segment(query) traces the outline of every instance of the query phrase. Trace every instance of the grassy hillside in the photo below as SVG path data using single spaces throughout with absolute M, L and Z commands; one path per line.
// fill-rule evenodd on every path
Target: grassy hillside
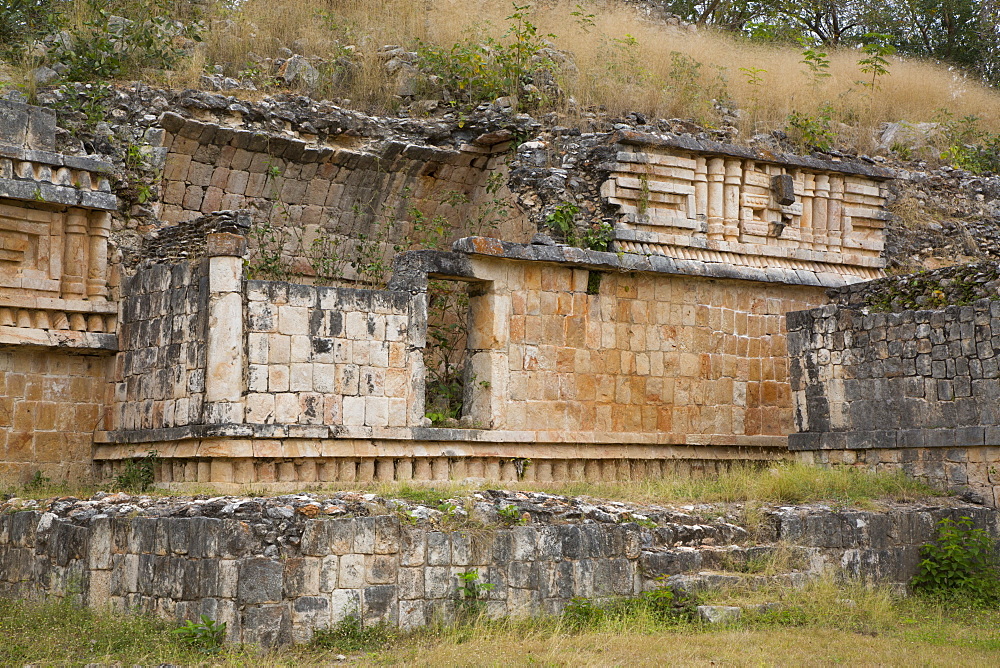
M 802 47 L 752 43 L 709 29 L 695 31 L 646 20 L 631 7 L 613 2 L 554 0 L 519 7 L 500 0 L 325 0 L 309 3 L 275 0 L 212 1 L 201 7 L 177 0 L 46 1 L 59 15 L 53 23 L 65 27 L 78 43 L 114 33 L 118 15 L 135 20 L 127 29 L 158 49 L 164 44 L 188 45 L 178 59 L 119 50 L 118 56 L 132 59 L 114 74 L 124 78 L 143 78 L 178 86 L 196 86 L 202 73 L 220 71 L 228 76 L 252 81 L 265 92 L 275 87 L 274 71 L 290 51 L 310 58 L 320 76 L 307 90 L 316 97 L 338 98 L 371 112 L 397 112 L 398 72 L 387 73 L 387 44 L 421 52 L 415 61 L 403 63 L 403 72 L 420 70 L 416 99 L 440 99 L 449 75 L 476 79 L 453 84 L 459 102 L 476 103 L 501 90 L 520 97 L 521 107 L 536 111 L 556 110 L 567 114 L 561 121 L 586 125 L 588 111 L 604 111 L 613 116 L 635 111 L 651 117 L 689 118 L 712 128 L 735 123 L 742 136 L 782 128 L 816 146 L 830 143 L 866 151 L 873 149 L 873 135 L 882 123 L 903 120 L 913 123 L 976 118 L 962 127 L 961 141 L 975 140 L 978 132 L 1000 132 L 1000 93 L 945 66 L 886 55 L 881 76 L 858 62 L 873 55 L 851 47 L 806 59 Z M 29 47 L 13 58 L 23 71 L 58 59 L 57 48 L 43 56 Z M 539 78 L 556 82 L 561 93 L 543 85 L 533 101 L 521 84 Z M 186 29 L 148 23 L 151 16 L 183 21 Z M 74 78 L 86 78 L 102 70 L 83 61 Z M 444 83 L 427 75 L 444 75 Z

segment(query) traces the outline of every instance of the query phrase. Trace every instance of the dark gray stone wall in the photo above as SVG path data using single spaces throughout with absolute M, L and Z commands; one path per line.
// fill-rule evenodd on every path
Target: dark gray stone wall
M 172 263 L 146 264 L 123 282 L 120 331 L 121 351 L 116 361 L 113 430 L 159 429 L 201 424 L 205 385 L 209 287 L 208 259 Z
M 791 449 L 843 449 L 978 446 L 1000 444 L 1000 302 L 983 299 L 966 306 L 951 306 L 938 310 L 868 313 L 861 309 L 833 305 L 787 315 L 790 374 L 796 405 L 796 425 L 801 433 L 791 436 Z
M 228 640 L 267 645 L 309 641 L 314 629 L 326 627 L 353 613 L 368 623 L 387 622 L 407 629 L 453 616 L 459 603 L 459 575 L 475 570 L 493 588 L 485 594 L 486 612 L 492 616 L 558 614 L 573 597 L 599 598 L 635 595 L 659 586 L 658 578 L 713 569 L 762 553 L 778 542 L 796 551 L 800 565 L 791 581 L 800 581 L 827 570 L 864 580 L 905 583 L 915 574 L 921 545 L 934 537 L 939 519 L 967 517 L 996 534 L 997 512 L 972 506 L 941 507 L 909 506 L 883 512 L 826 510 L 813 507 L 786 507 L 768 512 L 759 544 L 748 548 L 749 534 L 735 525 L 674 513 L 655 527 L 609 521 L 450 528 L 401 522 L 398 514 L 307 520 L 317 506 L 307 497 L 296 497 L 292 505 L 279 508 L 265 499 L 220 499 L 192 502 L 181 510 L 186 513 L 207 512 L 215 503 L 227 517 L 142 515 L 143 498 L 122 499 L 122 509 L 80 508 L 61 500 L 48 508 L 0 513 L 0 597 L 80 596 L 87 605 L 146 612 L 179 621 L 203 614 L 227 623 Z M 709 576 L 672 580 L 689 586 Z
M 789 436 L 789 446 L 804 461 L 820 464 L 865 465 L 876 470 L 900 470 L 941 487 L 969 494 L 970 499 L 1000 507 L 1000 446 L 1000 301 L 984 298 L 965 305 L 952 305 L 940 309 L 869 313 L 867 307 L 835 305 L 787 314 L 790 373 L 798 433 Z M 866 293 L 854 291 L 844 299 L 848 302 Z

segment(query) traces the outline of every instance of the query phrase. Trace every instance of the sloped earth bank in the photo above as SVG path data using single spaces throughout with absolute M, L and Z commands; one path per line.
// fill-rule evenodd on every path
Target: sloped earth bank
M 314 631 L 355 613 L 367 624 L 382 622 L 408 629 L 454 617 L 469 577 L 491 616 L 525 616 L 559 612 L 575 597 L 635 596 L 668 583 L 688 590 L 742 583 L 750 587 L 780 584 L 796 587 L 827 571 L 845 578 L 905 585 L 916 571 L 920 546 L 933 538 L 940 519 L 967 517 L 996 535 L 998 512 L 946 498 L 936 504 L 883 504 L 876 510 L 839 509 L 820 504 L 750 508 L 738 505 L 644 506 L 530 492 L 485 491 L 428 505 L 355 492 L 268 497 L 157 497 L 99 493 L 87 500 L 66 497 L 42 501 L 11 499 L 0 506 L 0 595 L 10 598 L 78 595 L 87 605 L 146 611 L 175 621 L 204 614 L 227 623 L 228 640 L 271 645 L 308 641 Z

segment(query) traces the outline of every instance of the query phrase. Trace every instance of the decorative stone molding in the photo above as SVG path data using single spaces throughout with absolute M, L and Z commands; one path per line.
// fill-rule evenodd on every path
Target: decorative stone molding
M 883 230 L 886 219 L 884 182 L 892 177 L 887 171 L 857 162 L 837 162 L 769 153 L 685 137 L 664 137 L 623 131 L 611 176 L 600 191 L 610 204 L 618 206 L 623 216 L 615 231 L 616 247 L 624 252 L 745 267 L 770 268 L 842 275 L 848 283 L 882 277 Z
M 98 350 L 114 350 L 117 346 L 115 333 L 116 306 L 108 303 L 108 239 L 111 223 L 111 212 L 117 208 L 117 199 L 111 191 L 107 176 L 112 166 L 96 160 L 54 153 L 55 120 L 52 111 L 0 100 L 0 235 L 0 343 L 67 347 Z

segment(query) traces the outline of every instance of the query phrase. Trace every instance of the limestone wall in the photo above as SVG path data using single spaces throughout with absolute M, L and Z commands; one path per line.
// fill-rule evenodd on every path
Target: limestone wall
M 293 424 L 380 428 L 420 425 L 423 414 L 422 382 L 423 366 L 416 339 L 425 333 L 425 321 L 414 322 L 414 306 L 409 293 L 308 286 L 277 282 L 250 281 L 247 285 L 247 329 L 248 371 L 246 402 L 246 422 L 257 424 Z
M 770 286 L 765 295 L 755 284 L 670 275 L 602 273 L 581 268 L 512 263 L 499 271 L 503 278 L 493 282 L 489 290 L 494 302 L 509 305 L 509 321 L 497 325 L 509 335 L 494 349 L 506 358 L 505 380 L 495 385 L 506 390 L 506 396 L 497 397 L 497 425 L 507 429 L 571 433 L 591 432 L 600 441 L 649 435 L 662 443 L 749 444 L 758 436 L 782 437 L 792 428 L 791 397 L 788 385 L 783 313 L 821 302 L 820 290 L 798 286 Z
M 192 119 L 168 112 L 159 120 L 163 130 L 159 148 L 165 153 L 158 216 L 170 225 L 219 210 L 250 209 L 258 227 L 266 225 L 274 230 L 251 238 L 251 249 L 266 243 L 269 252 L 280 252 L 292 272 L 303 277 L 316 274 L 314 243 L 323 235 L 330 241 L 323 252 L 338 254 L 342 261 L 326 268 L 340 275 L 323 278 L 356 279 L 356 270 L 345 259 L 361 253 L 358 247 L 360 235 L 384 241 L 383 253 L 390 253 L 393 244 L 407 248 L 416 241 L 410 209 L 418 209 L 428 222 L 439 215 L 463 234 L 494 232 L 518 241 L 532 234 L 512 211 L 509 220 L 492 220 L 474 225 L 481 204 L 492 196 L 485 189 L 490 174 L 503 168 L 508 136 L 491 145 L 462 145 L 460 151 L 392 140 L 364 146 L 345 135 L 333 143 L 313 143 L 283 134 L 258 132 Z M 388 266 L 392 255 L 378 258 Z
M 200 259 L 172 264 L 154 264 L 142 268 L 123 282 L 121 337 L 127 344 L 116 360 L 114 422 L 107 428 L 120 430 L 161 429 L 201 424 L 205 390 L 207 328 L 208 324 L 208 262 Z
M 61 351 L 19 347 L 0 351 L 0 482 L 24 485 L 37 472 L 53 481 L 89 479 L 91 469 L 91 454 L 94 432 L 102 428 L 102 419 L 110 400 L 107 379 L 113 360 L 103 356 L 68 355 Z
M 0 99 L 0 445 L 0 483 L 25 483 L 36 474 L 56 480 L 88 478 L 93 433 L 104 427 L 105 409 L 111 404 L 106 381 L 110 366 L 108 357 L 117 349 L 117 304 L 108 300 L 115 277 L 108 264 L 107 239 L 117 199 L 111 192 L 107 162 L 55 153 L 55 115 L 52 111 Z
M 638 257 L 632 267 L 612 254 L 581 251 L 574 261 L 555 246 L 549 262 L 527 262 L 519 257 L 547 247 L 518 248 L 485 240 L 466 240 L 460 247 L 471 255 L 470 275 L 480 281 L 470 305 L 470 351 L 475 378 L 469 409 L 473 418 L 496 429 L 529 432 L 540 442 L 680 444 L 781 447 L 792 424 L 791 395 L 788 383 L 783 313 L 826 301 L 822 290 L 814 286 L 708 278 L 673 267 L 658 270 Z
M 44 512 L 27 510 L 0 514 L 0 596 L 24 598 L 78 595 L 86 605 L 152 613 L 170 620 L 196 619 L 202 614 L 227 624 L 228 641 L 269 645 L 308 641 L 315 629 L 326 628 L 352 613 L 368 624 L 383 622 L 406 629 L 453 618 L 460 602 L 459 575 L 476 570 L 480 581 L 494 586 L 484 594 L 483 608 L 490 616 L 558 614 L 571 599 L 635 595 L 657 587 L 657 576 L 674 576 L 770 553 L 770 545 L 744 549 L 747 533 L 735 525 L 654 509 L 656 527 L 601 521 L 546 524 L 546 513 L 557 512 L 565 499 L 528 513 L 544 523 L 512 527 L 494 525 L 440 530 L 426 524 L 401 523 L 395 514 L 334 518 L 315 517 L 323 509 L 341 513 L 344 503 L 300 496 L 277 499 L 224 499 L 181 503 L 171 516 L 151 516 L 149 497 L 56 503 Z M 978 526 L 996 532 L 996 516 L 988 510 L 966 506 L 955 508 L 904 507 L 886 513 L 788 508 L 765 513 L 766 542 L 782 541 L 797 567 L 780 581 L 800 583 L 825 570 L 866 581 L 906 583 L 915 572 L 920 545 L 934 537 L 936 521 L 944 517 L 970 516 Z M 699 578 L 679 577 L 676 583 L 693 587 Z M 174 511 L 161 502 L 151 510 Z
M 883 313 L 836 305 L 788 314 L 789 349 L 798 434 L 791 434 L 788 447 L 818 462 L 865 464 L 878 469 L 899 469 L 949 487 L 970 488 L 992 505 L 1000 499 L 1000 481 L 993 470 L 1000 457 L 1000 302 L 983 298 L 968 305 L 952 305 L 940 309 Z
M 882 276 L 886 193 L 884 183 L 891 173 L 860 162 L 836 162 L 771 153 L 685 137 L 663 137 L 625 131 L 620 135 L 615 164 L 600 193 L 620 209 L 621 215 L 615 234 L 617 247 L 629 252 L 665 255 L 685 259 L 707 259 L 739 266 L 763 266 L 800 269 L 867 280 Z
M 798 275 L 752 275 L 761 282 L 695 275 L 678 267 L 655 268 L 641 259 L 567 248 L 581 256 L 556 258 L 558 247 L 524 246 L 483 239 L 464 240 L 456 253 L 420 252 L 401 257 L 390 290 L 372 291 L 241 279 L 243 243 L 239 235 L 212 232 L 204 259 L 141 269 L 129 283 L 116 400 L 117 424 L 99 434 L 95 455 L 104 478 L 113 474 L 124 459 L 155 448 L 165 460 L 156 478 L 163 484 L 293 485 L 308 482 L 468 478 L 562 480 L 609 480 L 658 477 L 681 466 L 711 472 L 731 461 L 782 457 L 793 424 L 783 314 L 825 302 L 822 287 L 791 283 Z M 425 412 L 423 348 L 428 344 L 427 287 L 430 276 L 469 283 L 469 303 L 463 429 L 430 427 Z

